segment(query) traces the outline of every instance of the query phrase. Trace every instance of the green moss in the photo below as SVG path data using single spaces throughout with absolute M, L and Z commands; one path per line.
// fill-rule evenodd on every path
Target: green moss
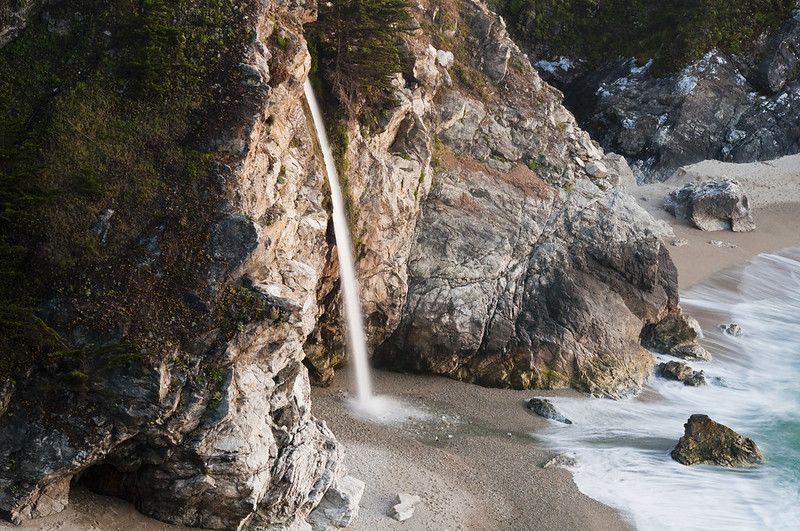
M 99 1 L 80 0 L 48 7 L 51 16 L 72 21 L 72 31 L 61 36 L 50 32 L 42 20 L 32 20 L 20 35 L 0 50 L 0 302 L 0 377 L 7 377 L 45 353 L 66 349 L 66 343 L 37 317 L 37 309 L 44 300 L 68 301 L 75 316 L 67 326 L 81 325 L 100 335 L 126 329 L 131 339 L 146 339 L 155 323 L 171 322 L 169 341 L 176 344 L 189 322 L 201 318 L 180 301 L 181 293 L 201 284 L 207 257 L 196 250 L 204 248 L 216 185 L 211 163 L 228 155 L 205 152 L 198 147 L 208 143 L 209 130 L 227 119 L 215 99 L 222 89 L 235 99 L 239 86 L 238 60 L 249 39 L 242 18 L 248 14 L 248 2 L 233 4 L 220 0 L 145 0 Z M 115 210 L 107 240 L 101 243 L 94 229 L 100 213 Z M 150 255 L 140 242 L 158 234 L 159 267 L 142 267 Z

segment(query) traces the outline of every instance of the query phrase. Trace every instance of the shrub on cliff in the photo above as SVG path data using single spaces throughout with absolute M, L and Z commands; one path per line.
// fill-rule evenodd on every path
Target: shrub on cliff
M 343 0 L 334 2 L 320 2 L 318 20 L 309 26 L 309 37 L 317 44 L 318 64 L 324 76 L 332 86 L 337 98 L 353 116 L 368 108 L 374 108 L 387 105 L 392 101 L 391 79 L 394 74 L 401 71 L 401 59 L 398 49 L 399 35 L 407 28 L 409 17 L 406 0 Z

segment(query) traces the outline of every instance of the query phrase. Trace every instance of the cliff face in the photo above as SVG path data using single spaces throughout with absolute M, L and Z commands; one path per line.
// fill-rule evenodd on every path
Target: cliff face
M 485 80 L 478 90 L 462 82 L 451 88 L 445 85 L 451 74 L 441 65 L 428 76 L 418 76 L 410 85 L 439 91 L 430 113 L 419 120 L 430 125 L 432 141 L 424 147 L 435 152 L 430 193 L 422 204 L 407 265 L 409 291 L 398 326 L 377 351 L 380 362 L 394 367 L 438 373 L 487 385 L 524 388 L 573 386 L 592 394 L 620 397 L 639 388 L 652 365 L 652 356 L 638 344 L 643 326 L 656 323 L 670 314 L 678 314 L 674 267 L 659 239 L 662 229 L 618 187 L 631 176 L 624 162 L 605 156 L 560 104 L 560 93 L 544 85 L 508 36 L 500 20 L 479 3 L 465 2 L 458 5 L 466 41 L 477 43 L 457 59 L 475 81 Z M 414 72 L 424 71 L 425 54 L 419 54 Z M 381 242 L 366 235 L 363 245 L 379 247 Z M 419 18 L 433 17 L 431 12 L 421 12 Z
M 242 5 L 244 30 L 253 37 L 234 65 L 233 90 L 218 97 L 238 106 L 222 127 L 208 126 L 205 144 L 219 155 L 212 178 L 217 184 L 210 224 L 198 227 L 207 235 L 192 252 L 206 255 L 198 286 L 181 286 L 169 304 L 192 307 L 192 332 L 173 344 L 170 339 L 183 322 L 166 320 L 152 324 L 141 354 L 98 330 L 77 332 L 70 308 L 93 311 L 85 300 L 103 281 L 89 273 L 86 292 L 65 295 L 52 303 L 49 322 L 75 341 L 71 347 L 84 350 L 51 354 L 18 373 L 6 384 L 0 425 L 1 483 L 0 506 L 14 522 L 58 512 L 66 505 L 71 481 L 80 478 L 96 490 L 130 499 L 144 513 L 169 522 L 215 529 L 257 528 L 302 521 L 341 473 L 342 450 L 331 432 L 311 415 L 308 374 L 302 364 L 304 341 L 315 325 L 318 312 L 316 291 L 328 251 L 323 169 L 304 104 L 302 85 L 311 64 L 299 24 L 313 18 L 314 4 L 295 3 Z M 175 283 L 167 266 L 169 235 L 177 226 L 161 226 L 137 236 L 150 251 L 138 268 Z M 109 246 L 129 214 L 122 210 L 107 228 Z M 156 303 L 140 302 L 141 319 L 157 309 Z M 45 15 L 74 20 L 68 7 Z
M 191 16 L 184 38 L 211 50 L 233 36 L 240 39 L 197 69 L 203 108 L 187 104 L 187 143 L 157 171 L 136 164 L 131 176 L 180 173 L 132 194 L 86 169 L 64 184 L 62 207 L 74 193 L 78 221 L 66 228 L 85 240 L 60 240 L 56 232 L 41 234 L 32 257 L 58 273 L 52 286 L 41 287 L 38 312 L 59 343 L 5 378 L 0 413 L 0 507 L 14 522 L 57 512 L 65 506 L 71 481 L 82 480 L 98 491 L 129 498 L 145 513 L 169 522 L 221 529 L 300 525 L 342 473 L 342 449 L 325 425 L 310 414 L 308 366 L 324 381 L 342 361 L 336 263 L 331 241 L 324 172 L 301 88 L 311 65 L 301 26 L 315 17 L 313 2 L 238 3 L 219 20 Z M 353 196 L 357 266 L 369 342 L 381 363 L 405 369 L 430 371 L 488 385 L 549 388 L 571 386 L 595 395 L 620 397 L 638 389 L 654 363 L 639 338 L 667 349 L 681 323 L 675 270 L 659 237 L 663 231 L 622 189 L 633 177 L 623 159 L 604 154 L 561 105 L 561 93 L 544 84 L 508 36 L 502 21 L 479 2 L 436 0 L 410 8 L 418 27 L 402 39 L 408 67 L 394 81 L 398 103 L 369 128 L 348 122 L 348 191 Z M 47 87 L 40 108 L 19 123 L 55 122 L 82 148 L 70 150 L 76 157 L 113 147 L 98 163 L 111 175 L 130 158 L 121 139 L 137 140 L 145 131 L 129 135 L 76 121 L 81 116 L 99 114 L 107 101 L 134 99 L 127 84 L 69 115 L 74 96 L 101 91 L 102 84 L 89 74 Z M 31 32 L 94 23 L 98 72 L 129 52 L 102 14 L 93 18 L 87 6 L 79 18 L 65 2 L 46 7 Z M 170 103 L 181 99 L 173 91 L 167 98 L 162 72 L 187 67 L 184 55 L 153 63 L 150 47 L 135 48 L 127 69 L 156 64 L 142 91 Z M 150 36 L 168 40 L 184 29 L 157 9 L 143 14 Z M 62 243 L 75 252 L 52 264 L 42 257 Z M 138 126 L 159 132 L 178 117 L 173 120 Z M 213 41 L 196 37 L 211 26 Z

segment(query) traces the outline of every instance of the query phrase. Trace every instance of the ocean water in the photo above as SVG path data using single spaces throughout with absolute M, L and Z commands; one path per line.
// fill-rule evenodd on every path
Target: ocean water
M 554 422 L 535 438 L 577 459 L 578 465 L 571 469 L 580 491 L 623 512 L 639 530 L 796 530 L 800 529 L 800 248 L 792 248 L 775 255 L 760 255 L 751 262 L 717 274 L 681 294 L 684 312 L 699 319 L 705 333 L 701 343 L 715 358 L 709 362 L 689 362 L 695 370 L 704 369 L 709 385 L 695 388 L 653 377 L 645 391 L 635 399 L 624 401 L 573 399 L 553 399 L 554 404 L 576 424 L 566 425 Z M 693 413 L 701 413 L 755 440 L 768 462 L 756 468 L 733 469 L 703 465 L 687 467 L 672 460 L 669 453 L 683 434 L 685 421 Z M 719 325 L 737 323 L 745 331 L 743 337 L 731 337 L 719 330 Z M 661 362 L 674 358 L 657 356 Z

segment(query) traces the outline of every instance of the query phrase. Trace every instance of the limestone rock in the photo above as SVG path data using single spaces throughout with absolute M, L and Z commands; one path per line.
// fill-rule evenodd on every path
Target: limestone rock
M 681 188 L 670 192 L 664 202 L 665 210 L 679 219 L 689 220 L 698 228 L 705 231 L 730 230 L 737 232 L 750 231 L 755 229 L 755 224 L 753 220 L 748 199 L 740 184 L 734 179 L 723 179 L 706 181 L 699 183 L 688 183 Z
M 685 433 L 671 453 L 672 458 L 684 465 L 705 464 L 718 465 L 730 467 L 745 467 L 758 465 L 765 461 L 763 456 L 753 440 L 742 436 L 725 426 L 717 423 L 705 415 L 693 414 L 685 425 Z
M 412 495 L 405 493 L 398 493 L 394 501 L 394 504 L 389 512 L 389 516 L 398 521 L 406 521 L 412 517 L 417 504 L 421 503 L 421 498 L 416 495 Z
M 543 398 L 533 397 L 527 403 L 528 409 L 545 418 L 555 420 L 567 424 L 572 424 L 572 421 L 567 418 L 554 406 L 550 400 Z
M 328 490 L 319 505 L 309 515 L 307 520 L 315 531 L 326 530 L 332 528 L 342 528 L 350 526 L 358 514 L 359 504 L 365 488 L 364 482 L 350 476 L 346 476 L 337 480 Z

